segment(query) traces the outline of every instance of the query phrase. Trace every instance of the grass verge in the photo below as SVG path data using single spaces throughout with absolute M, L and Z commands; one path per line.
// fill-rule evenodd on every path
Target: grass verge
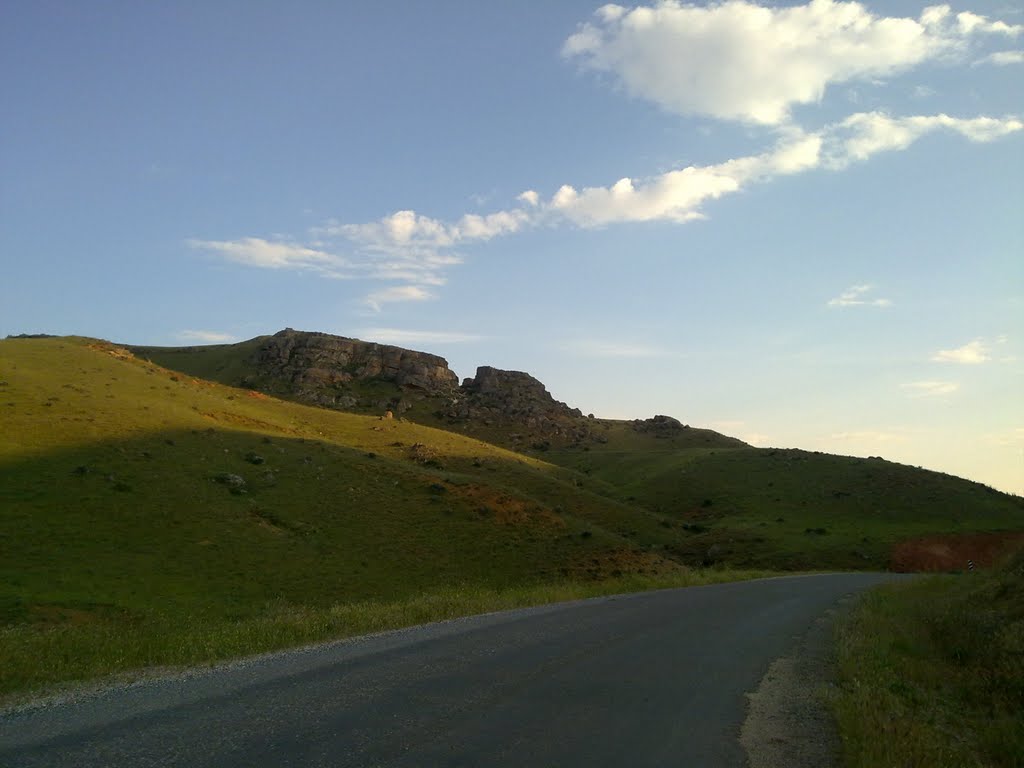
M 477 614 L 600 596 L 744 580 L 774 575 L 770 572 L 705 569 L 658 575 L 632 575 L 592 582 L 565 582 L 497 590 L 478 586 L 454 587 L 401 600 L 356 602 L 319 607 L 280 603 L 270 605 L 257 616 L 234 621 L 160 616 L 128 627 L 121 623 L 94 622 L 81 625 L 63 625 L 44 630 L 22 624 L 0 630 L 4 662 L 0 667 L 0 707 L 16 706 L 36 696 L 56 692 L 63 686 L 115 676 L 121 681 L 145 676 L 155 667 L 201 665 L 243 656 Z
M 905 768 L 965 768 L 969 766 L 1024 767 L 1024 603 L 1024 551 L 992 572 L 930 578 L 872 590 L 837 629 L 840 681 L 834 707 L 843 741 L 845 764 L 851 768 L 898 766 Z

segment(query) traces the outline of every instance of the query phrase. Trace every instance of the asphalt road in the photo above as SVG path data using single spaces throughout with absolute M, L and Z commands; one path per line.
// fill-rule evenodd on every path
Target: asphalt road
M 468 618 L 275 655 L 79 697 L 63 703 L 24 709 L 0 716 L 0 766 L 190 766 L 558 766 L 675 766 L 728 768 L 747 765 L 738 737 L 747 706 L 744 693 L 755 689 L 771 662 L 789 651 L 818 618 L 843 597 L 894 577 L 883 574 L 839 574 L 782 578 L 598 599 Z

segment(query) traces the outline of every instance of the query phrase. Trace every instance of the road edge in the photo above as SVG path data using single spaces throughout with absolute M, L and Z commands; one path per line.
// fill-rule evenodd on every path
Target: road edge
M 748 700 L 747 715 L 741 728 L 740 742 L 746 752 L 749 768 L 836 768 L 841 765 L 841 742 L 837 725 L 827 700 L 837 681 L 837 672 L 833 633 L 836 617 L 850 609 L 856 597 L 847 596 L 815 620 L 786 656 L 775 659 L 755 690 L 746 694 Z

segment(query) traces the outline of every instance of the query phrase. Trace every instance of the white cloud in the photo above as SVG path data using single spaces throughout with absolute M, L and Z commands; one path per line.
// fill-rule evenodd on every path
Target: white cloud
M 484 337 L 480 335 L 458 332 L 409 330 L 390 328 L 365 328 L 354 331 L 357 337 L 363 339 L 388 344 L 448 344 L 481 341 Z
M 484 215 L 465 214 L 455 223 L 447 223 L 407 210 L 398 211 L 377 221 L 363 224 L 341 224 L 321 230 L 329 234 L 340 235 L 372 252 L 431 259 L 440 250 L 451 248 L 460 243 L 475 241 L 485 241 L 497 236 L 515 232 L 527 224 L 530 218 L 528 212 L 522 209 L 510 209 Z
M 833 307 L 843 307 L 862 306 L 885 307 L 892 305 L 892 301 L 886 298 L 872 298 L 867 295 L 873 288 L 870 284 L 862 284 L 852 286 L 838 296 L 828 301 L 828 306 Z
M 177 334 L 177 338 L 183 341 L 192 342 L 198 342 L 202 344 L 207 344 L 230 343 L 236 341 L 237 337 L 231 334 L 227 333 L 205 330 L 184 330 Z
M 938 351 L 931 359 L 937 362 L 947 362 L 961 364 L 980 364 L 991 360 L 989 345 L 982 339 L 976 339 L 958 348 Z
M 959 390 L 959 384 L 956 382 L 942 381 L 930 381 L 923 381 L 909 382 L 901 385 L 901 387 L 909 392 L 914 397 L 939 397 L 945 395 L 951 394 Z
M 364 303 L 373 310 L 379 312 L 385 304 L 391 303 L 415 301 L 424 301 L 436 298 L 436 295 L 430 292 L 421 286 L 415 285 L 402 285 L 388 288 L 373 292 L 365 297 Z
M 563 349 L 573 354 L 585 357 L 606 358 L 647 358 L 662 357 L 667 354 L 666 350 L 651 345 L 603 340 L 580 340 L 563 345 Z
M 787 123 L 792 106 L 819 102 L 829 84 L 882 79 L 939 58 L 963 58 L 974 39 L 982 35 L 1016 36 L 1023 28 L 969 13 L 953 15 L 948 6 L 927 7 L 919 19 L 875 16 L 858 3 L 815 0 L 799 6 L 771 8 L 740 0 L 700 6 L 665 0 L 652 7 L 605 6 L 564 42 L 562 54 L 586 69 L 611 74 L 628 93 L 653 102 L 670 111 L 766 125 Z
M 428 288 L 446 284 L 445 271 L 463 260 L 454 251 L 458 246 L 509 235 L 541 223 L 556 225 L 563 222 L 588 229 L 616 223 L 663 221 L 681 223 L 704 218 L 704 203 L 742 190 L 749 185 L 820 168 L 838 171 L 881 152 L 904 149 L 929 132 L 947 130 L 977 142 L 991 141 L 1024 128 L 1024 123 L 1016 118 L 955 118 L 945 115 L 893 117 L 880 112 L 857 113 L 813 133 L 790 127 L 764 152 L 705 166 L 692 165 L 647 178 L 623 178 L 608 186 L 585 187 L 581 191 L 566 183 L 547 200 L 531 189 L 517 197 L 525 206 L 483 214 L 466 214 L 451 223 L 406 210 L 397 211 L 374 222 L 355 224 L 332 222 L 311 231 L 311 245 L 252 237 L 231 241 L 189 240 L 191 246 L 216 253 L 235 263 L 261 268 L 306 270 L 330 277 L 401 282 L 406 285 L 374 292 L 364 302 L 377 311 L 386 303 L 434 298 Z M 830 306 L 887 306 L 889 299 L 864 297 L 867 286 L 855 286 L 829 302 Z M 352 252 L 343 257 L 331 252 L 342 247 Z
M 668 221 L 684 222 L 705 218 L 701 208 L 704 203 L 741 190 L 750 184 L 820 168 L 841 170 L 856 162 L 863 162 L 880 152 L 904 149 L 928 133 L 944 130 L 959 134 L 974 142 L 987 142 L 1024 129 L 1024 122 L 1012 117 L 1002 118 L 980 117 L 965 119 L 939 115 L 895 117 L 879 112 L 855 114 L 815 132 L 807 133 L 794 128 L 786 132 L 773 147 L 760 154 L 742 157 L 707 166 L 690 166 L 645 179 L 623 178 L 608 187 L 587 187 L 580 191 L 570 185 L 562 185 L 548 202 L 539 203 L 549 221 L 566 220 L 580 227 L 593 227 L 622 222 Z M 879 298 L 874 304 L 882 307 L 887 301 Z
M 289 242 L 271 241 L 254 237 L 248 237 L 232 241 L 222 241 L 191 239 L 186 243 L 194 248 L 218 253 L 230 261 L 250 266 L 273 269 L 310 270 L 334 274 L 346 266 L 345 260 L 328 252 Z
M 825 142 L 823 166 L 840 171 L 856 161 L 864 161 L 881 152 L 905 149 L 926 134 L 941 130 L 957 133 L 974 142 L 985 143 L 1024 129 L 1024 122 L 1014 117 L 996 118 L 984 116 L 973 118 L 955 118 L 945 114 L 892 117 L 881 111 L 852 114 L 839 123 L 828 127 L 821 132 Z
M 523 192 L 517 196 L 517 200 L 525 203 L 532 207 L 536 207 L 539 202 L 539 196 L 537 192 L 531 189 Z
M 1007 50 L 992 53 L 974 62 L 975 66 L 983 64 L 992 64 L 996 66 L 1006 66 L 1024 63 L 1024 50 Z

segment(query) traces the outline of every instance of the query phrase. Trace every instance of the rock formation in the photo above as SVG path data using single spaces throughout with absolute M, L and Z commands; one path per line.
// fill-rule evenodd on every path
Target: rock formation
M 540 381 L 524 372 L 500 370 L 489 366 L 480 366 L 475 377 L 465 379 L 450 406 L 439 414 L 448 419 L 450 423 L 472 422 L 485 426 L 519 426 L 533 438 L 554 436 L 582 439 L 590 431 L 580 410 L 555 400 Z
M 436 355 L 321 333 L 305 332 L 286 329 L 265 339 L 251 358 L 255 374 L 242 382 L 244 386 L 275 381 L 274 390 L 286 390 L 298 398 L 311 403 L 346 408 L 356 405 L 358 398 L 351 384 L 355 382 L 382 381 L 391 382 L 401 391 L 437 395 L 448 394 L 456 390 L 459 377 L 449 369 L 446 359 Z

